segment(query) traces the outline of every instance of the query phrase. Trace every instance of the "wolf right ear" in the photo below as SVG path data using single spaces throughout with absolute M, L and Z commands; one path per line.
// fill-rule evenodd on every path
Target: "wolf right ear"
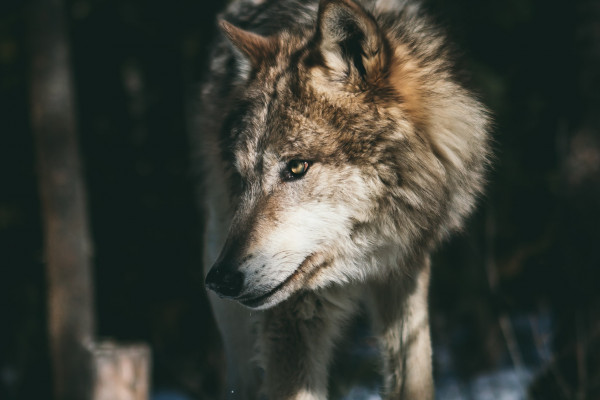
M 389 58 L 385 40 L 374 17 L 353 0 L 321 0 L 318 15 L 317 38 L 322 56 L 327 67 L 332 70 L 349 76 L 356 74 L 368 82 L 378 80 Z
M 276 48 L 276 41 L 271 37 L 267 37 L 239 28 L 224 20 L 220 20 L 219 23 L 221 29 L 230 41 L 245 57 L 253 67 L 257 67 L 262 62 L 273 54 Z

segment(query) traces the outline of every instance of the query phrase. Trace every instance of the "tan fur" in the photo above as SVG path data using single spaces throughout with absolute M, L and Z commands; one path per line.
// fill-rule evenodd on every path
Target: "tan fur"
M 407 115 L 415 126 L 422 127 L 427 120 L 426 110 L 423 103 L 422 83 L 424 79 L 420 72 L 419 67 L 410 56 L 408 50 L 405 45 L 399 44 L 393 47 L 395 48 L 394 53 L 389 70 L 390 72 L 389 81 L 392 86 L 399 94 L 402 100 L 401 104 L 395 106 L 400 108 L 402 114 Z
M 221 21 L 220 26 L 222 30 L 227 36 L 230 41 L 235 44 L 237 48 L 243 52 L 249 59 L 252 63 L 253 67 L 257 67 L 262 62 L 274 54 L 277 46 L 275 39 L 268 38 L 249 32 L 240 29 L 231 24 L 226 21 Z

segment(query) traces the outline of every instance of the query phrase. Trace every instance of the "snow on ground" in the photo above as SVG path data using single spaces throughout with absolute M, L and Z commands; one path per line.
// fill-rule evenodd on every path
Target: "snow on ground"
M 522 400 L 526 399 L 526 388 L 531 379 L 532 375 L 530 371 L 525 369 L 505 369 L 477 376 L 467 382 L 461 382 L 457 380 L 449 380 L 439 383 L 436 387 L 436 400 Z M 377 388 L 354 387 L 350 392 L 343 400 L 382 400 Z

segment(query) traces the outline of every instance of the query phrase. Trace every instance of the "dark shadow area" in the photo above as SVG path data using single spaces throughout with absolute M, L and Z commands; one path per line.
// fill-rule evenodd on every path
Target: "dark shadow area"
M 477 382 L 511 371 L 517 373 L 496 385 L 520 384 L 519 394 L 529 391 L 535 399 L 600 399 L 600 178 L 600 2 L 591 0 L 566 2 L 534 0 L 488 1 L 464 0 L 430 0 L 427 7 L 448 30 L 462 56 L 466 80 L 493 112 L 495 159 L 486 195 L 464 232 L 447 243 L 434 257 L 431 292 L 432 330 L 439 398 L 478 398 Z M 97 336 L 150 343 L 153 353 L 153 389 L 172 389 L 196 399 L 214 399 L 222 390 L 223 356 L 203 284 L 200 238 L 202 223 L 194 192 L 197 178 L 191 173 L 188 122 L 215 28 L 215 15 L 225 2 L 217 0 L 185 0 L 171 3 L 145 0 L 66 0 L 79 135 L 94 248 Z M 46 287 L 40 209 L 29 98 L 28 2 L 21 0 L 0 1 L 0 325 L 0 399 L 47 399 L 52 390 L 47 334 Z M 376 380 L 374 343 L 360 322 L 351 329 L 355 347 L 339 356 L 337 375 L 371 387 Z M 346 394 L 351 387 L 342 385 L 332 391 Z

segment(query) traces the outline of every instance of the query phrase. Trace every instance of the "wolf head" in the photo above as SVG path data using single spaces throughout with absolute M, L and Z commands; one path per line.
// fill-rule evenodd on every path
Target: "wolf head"
M 251 308 L 269 308 L 303 289 L 313 290 L 331 285 L 409 272 L 411 259 L 429 251 L 448 233 L 460 227 L 481 189 L 488 151 L 487 114 L 471 94 L 454 81 L 442 36 L 423 18 L 407 12 L 377 16 L 351 0 L 321 0 L 313 26 L 299 27 L 264 37 L 222 21 L 221 26 L 238 56 L 237 105 L 231 110 L 226 127 L 232 145 L 228 149 L 239 184 L 237 207 L 224 248 L 205 280 L 208 287 L 224 297 L 232 298 Z

